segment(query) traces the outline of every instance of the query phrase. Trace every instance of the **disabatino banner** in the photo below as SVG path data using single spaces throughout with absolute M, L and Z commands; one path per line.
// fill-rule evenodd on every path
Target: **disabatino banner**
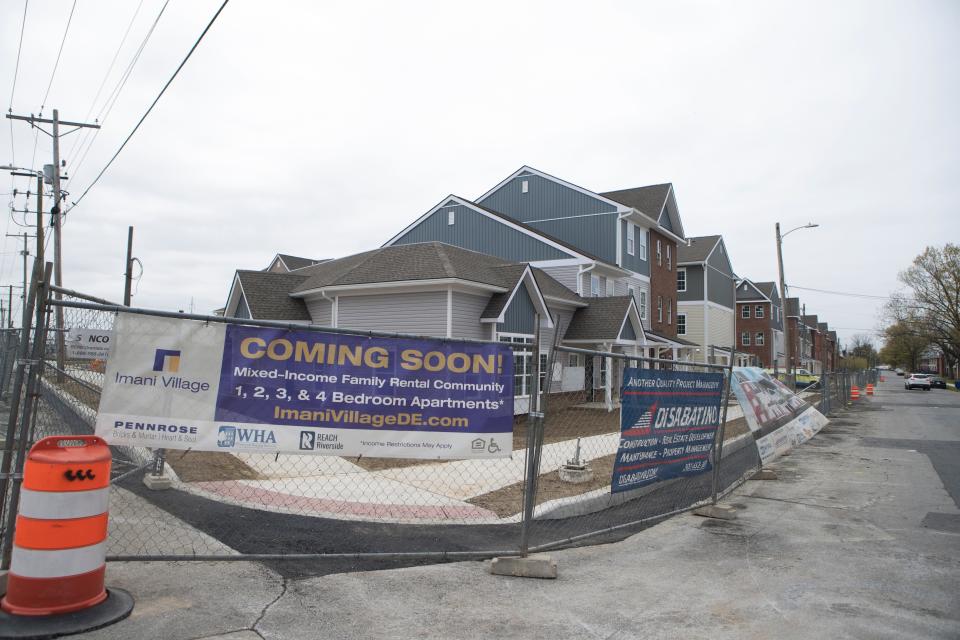
M 116 321 L 95 430 L 111 444 L 201 450 L 433 459 L 488 458 L 510 457 L 512 450 L 513 400 L 513 357 L 508 346 L 423 339 L 383 338 L 223 324 L 120 313 Z
M 621 437 L 613 468 L 611 494 L 635 489 L 663 480 L 700 474 L 712 469 L 711 455 L 721 418 L 720 408 L 725 377 L 721 373 L 673 371 L 628 368 L 624 372 L 621 396 Z

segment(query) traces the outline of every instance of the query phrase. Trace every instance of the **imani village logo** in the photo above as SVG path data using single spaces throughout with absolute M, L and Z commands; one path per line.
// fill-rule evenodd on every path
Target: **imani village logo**
M 175 373 L 179 371 L 181 352 L 180 350 L 156 349 L 153 368 L 155 372 Z
M 144 387 L 161 387 L 173 390 L 181 390 L 195 393 L 209 391 L 211 387 L 210 383 L 202 380 L 191 380 L 178 375 L 169 375 L 179 373 L 181 361 L 181 350 L 162 349 L 158 348 L 155 352 L 152 371 L 161 375 L 130 375 L 119 372 L 115 374 L 114 382 L 120 384 Z

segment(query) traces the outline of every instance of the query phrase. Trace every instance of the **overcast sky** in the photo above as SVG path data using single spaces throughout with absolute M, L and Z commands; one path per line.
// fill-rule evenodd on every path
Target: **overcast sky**
M 127 225 L 135 226 L 135 254 L 145 264 L 134 305 L 208 312 L 223 305 L 235 268 L 263 268 L 277 252 L 317 258 L 337 257 L 377 247 L 451 192 L 473 199 L 525 164 L 598 192 L 672 181 L 687 235 L 723 234 L 737 273 L 755 280 L 776 280 L 775 221 L 786 230 L 813 220 L 820 228 L 798 231 L 783 242 L 787 282 L 800 287 L 883 296 L 897 288 L 896 274 L 927 246 L 960 239 L 960 1 L 888 2 L 436 2 L 257 2 L 233 0 L 117 161 L 66 218 L 64 230 L 64 286 L 120 300 Z M 57 72 L 52 74 L 72 4 L 71 0 L 30 0 L 14 92 L 13 87 L 24 2 L 0 2 L 0 93 L 16 114 L 58 111 L 67 121 L 101 117 L 103 128 L 81 163 L 84 131 L 62 139 L 71 201 L 79 198 L 134 126 L 220 5 L 220 0 L 171 0 L 105 118 L 105 106 L 161 8 L 164 0 L 77 1 Z M 797 290 L 792 292 L 844 338 L 878 329 L 881 301 Z M 50 139 L 21 122 L 0 126 L 0 164 L 38 167 L 52 161 Z M 3 238 L 0 284 L 18 283 L 23 276 L 17 240 Z M 25 205 L 9 191 L 32 187 L 30 180 L 0 180 L 3 202 Z M 22 233 L 23 214 L 7 215 L 6 233 Z

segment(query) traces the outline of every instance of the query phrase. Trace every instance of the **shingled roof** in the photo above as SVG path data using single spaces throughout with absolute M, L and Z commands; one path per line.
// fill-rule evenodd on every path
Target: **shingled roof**
M 599 195 L 615 202 L 634 208 L 654 221 L 657 222 L 668 197 L 671 187 L 670 183 L 661 184 L 604 192 Z
M 721 235 L 704 236 L 687 238 L 687 243 L 679 242 L 677 251 L 678 255 L 677 263 L 680 264 L 705 262 L 707 258 L 721 239 Z
M 575 313 L 564 337 L 564 341 L 579 340 L 613 341 L 619 338 L 621 329 L 632 300 L 631 296 L 602 297 L 589 298 L 589 307 L 578 309 Z
M 324 260 L 312 259 L 295 256 L 287 254 L 277 254 L 277 255 L 291 272 L 296 270 L 320 263 L 326 261 Z
M 307 278 L 299 274 L 260 271 L 240 270 L 236 274 L 241 286 L 247 306 L 253 319 L 262 319 L 300 321 L 310 322 L 311 317 L 302 299 L 291 298 L 290 293 Z
M 456 279 L 502 288 L 511 292 L 527 265 L 438 242 L 428 242 L 388 246 L 315 265 L 298 272 L 306 277 L 293 291 L 294 294 L 327 287 L 423 280 Z M 534 277 L 544 296 L 581 304 L 585 301 L 541 270 L 533 269 Z
M 768 297 L 772 300 L 776 297 L 777 284 L 773 282 L 754 282 L 755 286 Z

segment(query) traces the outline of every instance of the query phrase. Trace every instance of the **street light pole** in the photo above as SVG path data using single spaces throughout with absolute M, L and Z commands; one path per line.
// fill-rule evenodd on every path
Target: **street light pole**
M 783 312 L 782 316 L 783 320 L 783 332 L 785 344 L 785 355 L 786 359 L 785 366 L 785 371 L 788 384 L 792 386 L 792 379 L 793 375 L 791 347 L 789 325 L 787 301 L 785 286 L 784 269 L 782 255 L 782 237 L 780 231 L 780 224 L 778 221 L 775 226 L 776 238 L 777 255 L 779 271 L 779 282 L 781 301 Z
M 784 312 L 783 316 L 787 380 L 791 389 L 795 388 L 794 377 L 794 365 L 795 357 L 791 357 L 791 345 L 790 340 L 789 323 L 787 315 L 788 308 L 787 307 L 786 288 L 782 255 L 782 242 L 783 238 L 794 231 L 801 229 L 818 227 L 820 224 L 810 223 L 794 228 L 782 234 L 781 234 L 779 221 L 775 226 L 780 285 L 780 294 Z

